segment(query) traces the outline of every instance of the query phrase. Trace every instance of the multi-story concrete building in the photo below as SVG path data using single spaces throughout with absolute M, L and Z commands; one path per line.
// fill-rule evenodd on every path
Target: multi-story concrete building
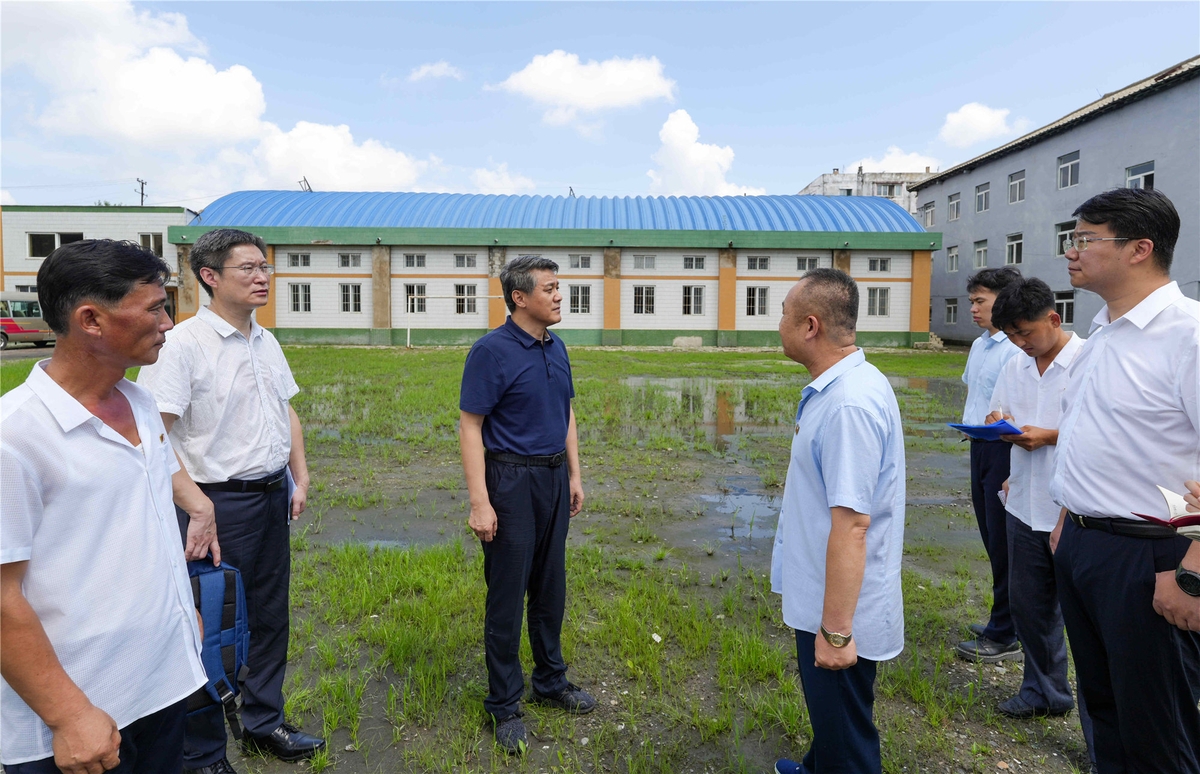
M 0 209 L 0 287 L 7 291 L 36 292 L 36 275 L 44 258 L 61 245 L 84 239 L 107 238 L 137 242 L 164 258 L 171 268 L 173 276 L 168 285 L 168 309 L 174 318 L 178 304 L 178 282 L 179 266 L 176 248 L 167 239 L 168 227 L 186 224 L 197 214 L 183 207 L 7 205 Z
M 1169 195 L 1181 215 L 1182 225 L 1171 273 L 1187 297 L 1200 298 L 1200 79 L 1200 56 L 1104 96 L 1046 126 L 914 185 L 923 222 L 943 233 L 943 247 L 933 254 L 931 329 L 946 341 L 968 342 L 979 334 L 970 317 L 965 284 L 971 273 L 985 267 L 1014 266 L 1045 281 L 1054 289 L 1064 323 L 1084 335 L 1103 302 L 1097 295 L 1070 287 L 1062 243 L 1074 226 L 1073 211 L 1090 196 L 1115 187 L 1153 187 Z
M 912 187 L 931 176 L 929 167 L 922 173 L 872 172 L 863 172 L 861 165 L 856 172 L 843 173 L 837 167 L 830 173 L 823 174 L 808 184 L 798 195 L 843 196 L 874 196 L 890 199 L 906 209 L 914 218 L 918 216 L 917 197 Z
M 218 227 L 241 227 L 264 237 L 274 266 L 272 304 L 258 311 L 258 321 L 285 342 L 466 344 L 505 321 L 499 273 L 506 260 L 531 253 L 554 259 L 560 266 L 563 320 L 555 329 L 568 343 L 603 345 L 777 345 L 781 303 L 789 287 L 809 268 L 834 266 L 850 272 L 863 286 L 858 338 L 863 344 L 905 346 L 928 340 L 928 272 L 931 252 L 940 246 L 939 234 L 926 232 L 906 211 L 888 199 L 794 196 L 568 198 L 560 197 L 395 193 L 333 193 L 249 191 L 218 198 L 188 225 L 169 228 L 169 241 L 184 254 L 203 232 Z M 182 277 L 180 316 L 193 312 L 202 299 L 191 276 Z

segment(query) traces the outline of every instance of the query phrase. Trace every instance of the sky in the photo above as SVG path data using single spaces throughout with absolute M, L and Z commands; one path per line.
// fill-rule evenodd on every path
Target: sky
M 251 189 L 297 190 L 303 177 L 314 190 L 433 191 L 594 196 L 792 194 L 832 168 L 898 171 L 943 170 L 1065 115 L 1103 95 L 1200 53 L 1200 2 L 1011 2 L 513 3 L 285 2 L 65 3 L 4 1 L 0 13 L 0 204 L 138 204 L 137 177 L 147 181 L 145 204 L 181 205 L 197 210 L 226 192 Z

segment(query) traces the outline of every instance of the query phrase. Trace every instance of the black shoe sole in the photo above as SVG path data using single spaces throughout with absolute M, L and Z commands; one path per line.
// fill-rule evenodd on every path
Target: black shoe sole
M 1046 717 L 1062 717 L 1070 714 L 1072 710 L 1058 711 L 1037 708 L 1026 711 L 1012 712 L 1004 710 L 1003 708 L 997 707 L 998 713 L 1012 719 L 1025 720 Z
M 1023 662 L 1024 658 L 1023 650 L 1019 649 L 998 654 L 992 655 L 981 655 L 976 652 L 962 650 L 956 647 L 955 654 L 961 659 L 970 662 L 992 664 L 1008 660 Z
M 530 702 L 562 710 L 571 714 L 578 715 L 584 715 L 589 714 L 596 708 L 597 702 L 583 709 L 568 707 L 565 702 L 552 698 L 540 696 L 539 694 L 533 693 L 530 698 Z
M 247 737 L 242 746 L 244 752 L 251 755 L 258 755 L 274 757 L 281 761 L 290 763 L 310 759 L 326 747 L 325 745 L 307 750 L 284 754 L 280 753 L 269 747 L 258 743 Z

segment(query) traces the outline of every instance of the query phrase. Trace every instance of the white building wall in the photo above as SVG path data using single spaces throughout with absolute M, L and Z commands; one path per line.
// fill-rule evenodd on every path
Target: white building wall
M 561 310 L 562 320 L 558 327 L 566 329 L 603 329 L 604 284 L 602 275 L 559 272 L 560 288 L 563 298 Z M 570 305 L 570 286 L 585 286 L 590 288 L 590 311 L 586 313 L 572 313 Z
M 657 278 L 643 274 L 639 277 L 623 277 L 621 285 L 621 329 L 678 330 L 717 330 L 717 306 L 718 282 L 715 277 L 691 280 Z M 651 286 L 655 288 L 654 314 L 634 314 L 634 286 Z M 683 287 L 697 285 L 703 288 L 703 314 L 683 315 Z
M 832 268 L 832 252 L 817 250 L 782 251 L 776 250 L 739 250 L 737 260 L 737 274 L 739 279 L 774 278 L 788 277 L 795 281 L 808 269 L 800 269 L 799 259 L 804 257 L 806 267 L 810 258 L 817 258 L 817 268 Z M 769 257 L 767 269 L 749 269 L 751 258 L 760 258 Z
M 881 282 L 859 281 L 860 304 L 858 322 L 858 331 L 909 331 L 911 296 L 911 284 L 907 282 Z M 869 308 L 868 300 L 870 288 L 887 288 L 889 296 L 888 316 L 872 316 L 868 314 Z
M 855 251 L 851 253 L 851 259 L 850 274 L 857 279 L 870 278 L 912 278 L 912 264 L 911 251 L 881 251 Z M 888 272 L 870 270 L 870 258 L 890 258 Z
M 276 326 L 283 328 L 371 328 L 372 314 L 371 248 L 367 246 L 345 246 L 295 245 L 275 247 L 274 262 L 276 267 L 275 290 Z M 361 312 L 342 312 L 341 284 L 361 284 Z M 311 312 L 292 311 L 291 284 L 306 284 L 310 286 Z M 358 257 L 358 266 L 340 266 L 340 254 Z M 308 265 L 291 266 L 291 255 L 309 255 Z
M 426 328 L 479 329 L 488 327 L 488 280 L 486 276 L 471 275 L 449 276 L 434 276 L 430 272 L 425 276 L 415 276 L 393 277 L 391 294 L 392 328 Z M 426 311 L 408 314 L 406 304 L 406 288 L 408 284 L 425 285 L 426 299 Z M 456 284 L 474 285 L 476 295 L 475 312 L 456 313 Z M 393 266 L 395 266 L 395 254 L 393 254 Z

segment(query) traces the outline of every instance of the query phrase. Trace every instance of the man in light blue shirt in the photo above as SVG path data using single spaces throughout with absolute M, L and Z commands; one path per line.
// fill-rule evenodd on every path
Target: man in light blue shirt
M 984 441 L 971 439 L 970 452 L 972 501 L 981 536 L 991 564 L 993 601 L 990 618 L 986 625 L 972 624 L 968 627 L 976 638 L 956 645 L 956 655 L 967 660 L 991 663 L 1022 657 L 1009 606 L 1007 514 L 998 494 L 1010 473 L 1010 444 L 1003 441 Z M 997 296 L 1004 288 L 1021 278 L 1019 270 L 1005 267 L 996 269 L 983 269 L 970 277 L 967 284 L 973 320 L 984 332 L 972 345 L 962 378 L 968 389 L 962 422 L 966 424 L 985 424 L 999 374 L 1009 359 L 1021 352 L 991 321 L 991 310 Z
M 813 743 L 802 763 L 784 759 L 776 762 L 776 774 L 817 774 L 828 771 L 881 772 L 879 736 L 873 721 L 874 685 L 877 662 L 898 656 L 904 643 L 901 568 L 905 506 L 905 464 L 903 432 L 897 402 L 888 381 L 854 344 L 859 303 L 857 284 L 849 275 L 831 268 L 809 271 L 788 293 L 779 327 L 785 355 L 807 367 L 814 380 L 802 390 L 772 562 L 772 590 L 782 595 L 784 622 L 795 629 L 800 673 L 813 731 Z

